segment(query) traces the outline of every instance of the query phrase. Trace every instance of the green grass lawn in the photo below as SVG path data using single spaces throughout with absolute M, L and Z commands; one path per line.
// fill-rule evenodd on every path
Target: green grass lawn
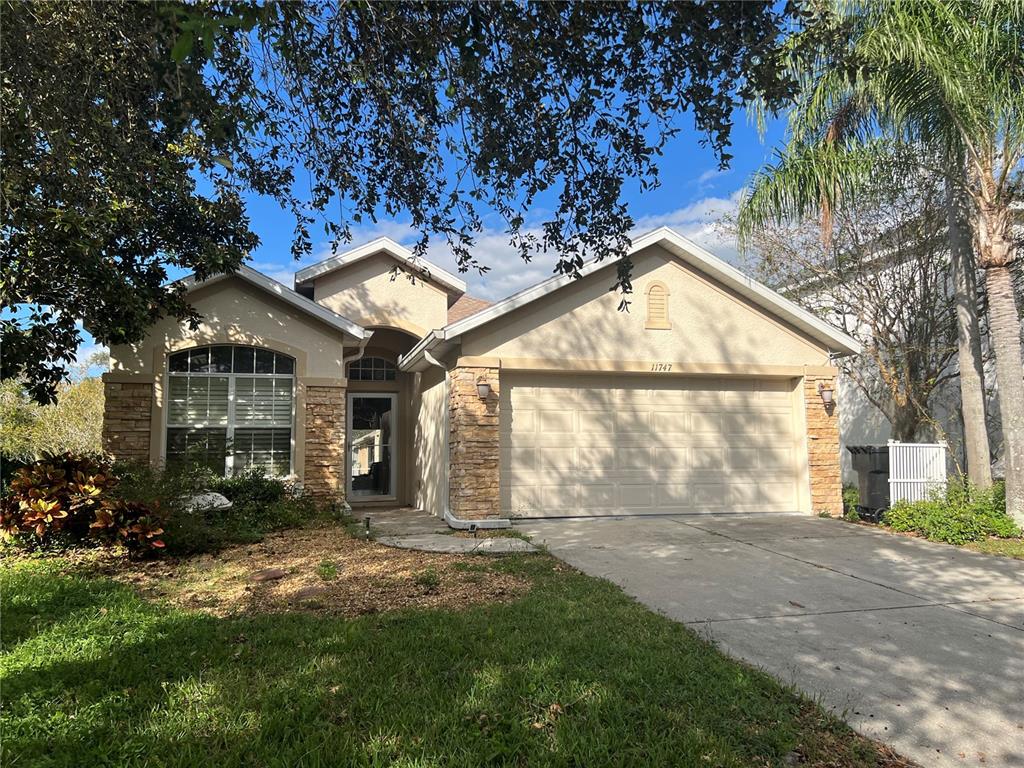
M 1006 539 L 990 538 L 985 540 L 974 542 L 969 542 L 962 546 L 968 549 L 987 554 L 991 554 L 1024 560 L 1024 539 L 1018 538 Z
M 345 619 L 300 612 L 218 618 L 145 601 L 126 585 L 78 572 L 55 558 L 1 563 L 2 625 L 3 765 L 18 766 L 528 766 L 668 765 L 725 767 L 783 765 L 794 751 L 809 765 L 846 766 L 904 765 L 769 677 L 729 659 L 683 627 L 644 609 L 611 584 L 573 572 L 545 555 L 481 561 L 484 569 L 508 569 L 531 580 L 534 586 L 523 600 L 456 611 L 410 610 Z

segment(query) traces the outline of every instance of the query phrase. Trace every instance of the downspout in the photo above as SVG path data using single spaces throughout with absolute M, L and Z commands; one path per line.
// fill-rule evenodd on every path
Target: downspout
M 357 352 L 349 356 L 343 356 L 343 371 L 345 374 L 347 382 L 347 367 L 349 363 L 357 361 L 364 356 L 366 347 L 373 333 L 372 331 L 361 340 Z
M 450 369 L 432 355 L 428 350 L 424 349 L 423 354 L 424 358 L 429 364 L 440 368 L 444 373 L 444 396 L 445 400 L 444 415 L 444 434 L 445 448 L 444 477 L 442 498 L 443 510 L 443 519 L 452 529 L 461 530 L 511 528 L 511 520 L 506 518 L 499 518 L 479 520 L 467 520 L 456 517 L 450 512 L 450 432 L 449 375 Z

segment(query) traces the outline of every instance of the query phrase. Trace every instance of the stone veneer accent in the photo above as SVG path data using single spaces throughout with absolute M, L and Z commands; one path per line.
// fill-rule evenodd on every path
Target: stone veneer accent
M 153 384 L 148 382 L 136 382 L 126 383 L 106 381 L 104 385 L 104 412 L 102 430 L 102 449 L 119 460 L 148 462 L 150 458 L 150 448 L 153 399 Z
M 306 386 L 305 391 L 305 435 L 296 437 L 304 440 L 305 448 L 303 487 L 315 498 L 322 501 L 343 501 L 345 494 L 345 466 L 344 457 L 346 422 L 346 388 L 334 386 Z
M 828 407 L 822 402 L 817 385 L 823 383 L 836 391 L 836 379 L 834 374 L 825 376 L 804 376 L 804 399 L 806 407 L 806 418 L 809 476 L 811 496 L 811 511 L 815 513 L 826 512 L 833 516 L 841 516 L 843 512 L 840 459 L 840 438 L 838 413 L 835 401 Z
M 499 412 L 500 372 L 498 368 L 484 367 L 461 367 L 451 370 L 449 375 L 450 443 L 449 507 L 451 514 L 458 518 L 474 520 L 500 517 L 499 464 Z M 485 402 L 478 397 L 477 382 L 484 379 L 491 385 L 491 393 Z

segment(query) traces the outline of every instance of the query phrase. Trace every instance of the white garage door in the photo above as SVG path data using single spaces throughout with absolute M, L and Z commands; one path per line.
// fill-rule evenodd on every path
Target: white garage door
M 503 512 L 512 517 L 530 517 L 638 514 L 762 512 L 797 512 L 802 443 L 794 406 L 794 380 L 689 379 L 677 377 L 520 374 L 503 373 L 501 385 L 501 488 Z

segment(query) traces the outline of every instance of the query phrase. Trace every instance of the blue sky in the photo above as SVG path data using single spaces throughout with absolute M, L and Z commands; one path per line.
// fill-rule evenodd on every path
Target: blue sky
M 783 121 L 771 122 L 763 139 L 743 111 L 734 115 L 732 159 L 729 169 L 720 172 L 712 150 L 702 146 L 689 114 L 680 117 L 680 133 L 670 142 L 660 163 L 661 187 L 642 193 L 632 184 L 623 195 L 637 224 L 635 235 L 662 226 L 670 226 L 728 260 L 736 258 L 733 244 L 724 240 L 714 231 L 713 222 L 725 212 L 733 211 L 739 194 L 755 170 L 771 157 L 772 148 L 783 138 Z M 484 232 L 477 242 L 477 259 L 491 268 L 485 277 L 473 272 L 461 273 L 470 294 L 490 300 L 500 299 L 552 275 L 554 255 L 538 255 L 528 266 L 508 247 L 506 234 L 497 229 Z M 262 243 L 251 255 L 250 266 L 290 286 L 295 270 L 330 256 L 330 242 L 324 241 L 315 246 L 313 255 L 299 262 L 292 259 L 289 250 L 294 221 L 271 199 L 252 196 L 246 200 L 253 228 Z M 385 234 L 404 244 L 413 244 L 418 234 L 401 218 L 353 229 L 353 243 L 338 250 L 345 250 Z M 457 272 L 454 258 L 442 242 L 432 243 L 428 259 L 450 271 Z M 80 361 L 98 349 L 93 339 L 83 332 L 84 340 L 79 352 Z

